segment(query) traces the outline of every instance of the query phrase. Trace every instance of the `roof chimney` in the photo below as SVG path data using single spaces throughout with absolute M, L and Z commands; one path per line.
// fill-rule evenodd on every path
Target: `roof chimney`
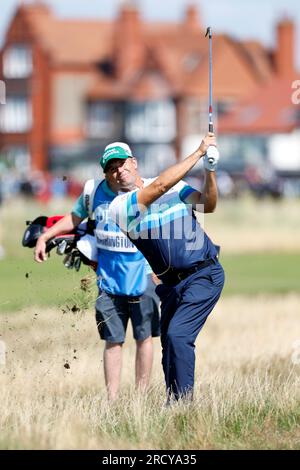
M 53 14 L 52 13 L 50 6 L 46 4 L 43 0 L 35 0 L 34 2 L 28 3 L 24 1 L 20 1 L 19 4 L 19 9 L 26 12 L 41 14 L 48 15 L 48 16 Z
M 116 71 L 119 78 L 123 77 L 138 67 L 141 63 L 143 58 L 144 47 L 142 35 L 142 25 L 139 13 L 134 4 L 126 2 L 121 9 L 119 17 L 116 22 L 115 27 L 115 40 L 116 62 Z
M 192 31 L 193 30 L 199 30 L 200 28 L 200 24 L 199 20 L 197 7 L 194 5 L 189 5 L 186 10 L 185 19 L 184 23 L 187 28 Z
M 277 28 L 277 49 L 275 52 L 275 64 L 278 75 L 283 78 L 286 77 L 291 77 L 295 73 L 294 56 L 294 22 L 288 19 L 285 19 L 278 23 Z

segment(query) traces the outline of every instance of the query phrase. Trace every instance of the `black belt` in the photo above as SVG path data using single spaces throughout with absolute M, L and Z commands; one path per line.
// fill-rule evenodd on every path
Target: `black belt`
M 140 303 L 142 299 L 142 296 L 128 296 L 127 299 L 128 303 Z
M 170 268 L 164 275 L 160 276 L 157 277 L 162 280 L 163 283 L 168 284 L 173 284 L 175 285 L 200 269 L 216 263 L 217 260 L 215 258 L 211 258 L 209 259 L 208 259 L 198 263 L 190 268 L 185 269 L 180 271 L 174 268 Z
M 140 303 L 142 299 L 142 295 L 138 296 L 127 296 L 115 295 L 110 293 L 106 293 L 108 296 L 114 299 L 118 299 L 123 298 L 129 303 Z

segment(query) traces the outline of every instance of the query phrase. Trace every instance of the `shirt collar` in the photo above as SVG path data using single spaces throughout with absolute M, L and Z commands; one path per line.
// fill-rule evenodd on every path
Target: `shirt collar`
M 116 195 L 116 193 L 112 191 L 112 190 L 107 183 L 108 182 L 104 179 L 101 185 L 102 185 L 102 188 L 105 193 L 111 197 L 115 197 Z
M 108 195 L 112 197 L 114 197 L 118 194 L 114 192 L 113 192 L 111 188 L 109 186 L 105 178 L 102 183 L 101 183 L 103 191 Z M 152 179 L 149 179 L 141 178 L 145 186 L 145 183 L 148 183 L 147 185 L 149 184 L 148 180 L 151 182 L 152 182 Z

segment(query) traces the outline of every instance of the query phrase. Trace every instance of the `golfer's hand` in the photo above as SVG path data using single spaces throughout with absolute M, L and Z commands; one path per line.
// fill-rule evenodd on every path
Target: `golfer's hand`
M 216 146 L 216 139 L 214 133 L 210 133 L 210 131 L 203 139 L 199 147 L 199 150 L 203 156 L 205 155 L 210 145 L 211 146 Z
M 34 252 L 34 259 L 35 261 L 40 263 L 46 260 L 47 260 L 46 247 L 46 243 L 43 237 L 41 236 L 40 236 L 37 241 L 37 243 Z
M 212 172 L 216 170 L 220 155 L 219 156 L 219 152 L 216 146 L 209 146 L 203 160 L 204 166 L 205 169 Z

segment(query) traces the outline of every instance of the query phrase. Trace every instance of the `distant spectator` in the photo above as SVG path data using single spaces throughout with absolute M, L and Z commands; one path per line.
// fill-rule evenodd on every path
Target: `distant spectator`
M 217 177 L 217 182 L 220 196 L 223 197 L 229 197 L 233 195 L 234 193 L 234 183 L 231 177 L 227 172 L 223 171 L 219 171 Z
M 0 206 L 2 205 L 3 199 L 3 189 L 2 180 L 0 177 Z
M 51 198 L 51 193 L 50 186 L 52 178 L 51 174 L 44 173 L 37 171 L 32 174 L 32 178 L 34 182 L 35 193 L 35 197 L 42 203 L 47 204 Z
M 79 182 L 71 177 L 69 177 L 67 178 L 68 186 L 68 195 L 72 198 L 78 198 L 81 193 L 83 189 L 83 184 Z
M 29 179 L 25 177 L 20 182 L 20 187 L 19 185 L 21 195 L 27 197 L 33 197 L 34 193 L 33 185 Z
M 259 198 L 270 196 L 276 199 L 282 197 L 283 193 L 283 188 L 282 183 L 271 165 L 267 164 L 261 169 L 253 166 L 248 166 L 245 170 L 244 174 L 247 181 L 250 189 L 255 196 Z

